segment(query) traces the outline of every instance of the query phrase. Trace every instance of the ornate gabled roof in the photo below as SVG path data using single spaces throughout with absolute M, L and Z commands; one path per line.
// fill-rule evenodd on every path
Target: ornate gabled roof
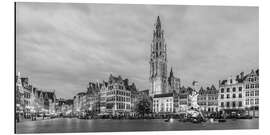
M 51 99 L 53 103 L 55 100 L 55 92 L 47 91 L 43 92 L 45 91 L 41 92 L 43 93 L 43 98 L 46 99 Z
M 135 84 L 133 82 L 132 84 L 127 86 L 126 88 L 132 92 L 135 93 L 133 92 L 137 92 L 137 89 Z
M 118 83 L 123 81 L 122 77 L 120 75 L 117 77 L 116 77 L 111 74 L 110 73 L 109 81 L 107 82 L 112 83 Z
M 187 89 L 183 86 L 182 86 L 179 91 L 179 93 L 187 93 Z
M 207 94 L 217 94 L 218 92 L 218 91 L 215 87 L 214 85 L 210 85 L 212 86 L 210 87 L 207 86 L 206 89 L 203 89 L 203 87 L 200 88 L 199 93 L 200 95 Z
M 252 69 L 250 74 L 248 75 L 255 75 L 259 76 L 259 69 L 255 70 L 255 71 Z
M 193 93 L 191 92 L 195 90 L 190 87 L 189 88 L 188 86 L 187 91 L 189 94 Z
M 206 93 L 206 92 L 203 88 L 202 86 L 199 91 L 200 96 L 201 95 Z
M 213 85 L 211 85 L 211 90 L 217 90 L 215 86 Z
M 87 89 L 87 92 L 85 93 L 90 94 L 94 94 L 99 92 L 101 87 L 101 84 L 97 82 L 98 83 L 91 82 L 90 81 Z
M 130 86 L 129 84 L 129 80 L 126 78 L 127 79 L 123 79 L 120 75 L 117 77 L 116 77 L 111 74 L 110 74 L 108 83 L 122 83 L 124 85 L 125 89 L 131 91 L 136 92 L 137 90 L 136 86 L 133 82 Z

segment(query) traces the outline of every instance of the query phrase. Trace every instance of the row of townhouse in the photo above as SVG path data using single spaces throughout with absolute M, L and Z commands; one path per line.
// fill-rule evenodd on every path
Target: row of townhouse
M 200 88 L 198 98 L 197 96 L 198 100 L 197 98 L 198 102 L 198 104 L 201 108 L 201 111 L 204 112 L 208 112 L 212 113 L 213 112 L 217 112 L 218 110 L 218 88 L 217 90 L 213 84 L 211 87 L 206 87 L 206 89 L 205 89 L 202 87 Z
M 185 88 L 183 85 L 178 92 L 175 91 L 170 93 L 158 94 L 154 95 L 153 102 L 153 112 L 156 113 L 178 113 L 176 114 L 182 113 L 186 113 L 187 110 L 191 104 L 189 97 L 194 89 L 190 87 Z M 204 89 L 202 86 L 198 92 L 197 100 L 198 104 L 203 112 L 216 112 L 218 109 L 218 91 L 213 85 Z
M 56 109 L 55 109 L 57 114 L 60 116 L 69 116 L 73 115 L 73 107 L 74 109 L 73 104 L 73 99 L 67 99 L 59 98 L 61 99 L 56 99 Z
M 201 109 L 201 111 L 207 114 L 215 112 L 219 112 L 224 113 L 230 115 L 235 114 L 242 115 L 259 116 L 259 70 L 253 70 L 246 75 L 242 72 L 234 78 L 230 77 L 225 80 L 219 81 L 219 87 L 217 88 L 213 85 L 205 88 L 201 87 L 198 92 L 197 102 Z M 159 94 L 155 94 L 153 97 L 153 106 L 152 108 L 154 113 L 185 113 L 190 105 L 189 97 L 194 89 L 190 87 L 184 88 L 186 87 L 180 87 L 179 91 L 174 90 L 171 92 Z
M 74 96 L 74 110 L 76 114 L 85 113 L 90 113 L 97 114 L 101 113 L 120 114 L 129 114 L 134 112 L 136 101 L 136 96 L 138 92 L 134 83 L 130 84 L 128 79 L 124 79 L 123 80 L 121 76 L 116 77 L 112 75 L 110 75 L 108 81 L 104 81 L 100 83 L 98 82 L 91 82 L 88 84 L 87 91 L 85 92 L 81 92 Z
M 36 113 L 34 114 L 55 113 L 56 99 L 55 91 L 53 90 L 49 91 L 45 90 L 42 90 L 32 86 L 29 82 L 29 78 L 27 77 L 21 77 L 20 72 L 16 75 L 15 84 L 15 96 L 16 112 L 16 116 L 24 118 L 30 118 L 31 114 Z
M 243 71 L 238 75 L 235 76 L 237 77 L 229 77 L 229 78 L 225 80 L 219 81 L 219 94 L 218 98 L 219 104 L 219 110 L 224 112 L 224 113 L 229 115 L 236 114 L 241 114 L 255 116 L 259 116 L 259 71 L 258 69 L 255 71 L 253 70 L 249 73 L 245 75 Z

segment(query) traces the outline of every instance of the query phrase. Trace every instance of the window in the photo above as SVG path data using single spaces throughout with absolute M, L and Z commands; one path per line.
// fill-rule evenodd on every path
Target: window
M 227 94 L 227 98 L 230 98 L 230 94 Z
M 255 104 L 259 104 L 259 99 L 257 97 L 255 100 Z
M 257 84 L 259 83 L 255 84 L 255 88 L 259 88 L 259 84 Z
M 254 99 L 250 99 L 250 104 L 253 105 L 254 103 Z
M 246 99 L 246 105 L 249 105 L 249 99 Z
M 246 89 L 249 89 L 249 84 L 246 84 Z
M 238 97 L 241 98 L 242 98 L 242 94 L 240 92 Z
M 227 88 L 227 92 L 230 92 L 230 88 Z
M 221 107 L 224 107 L 224 102 L 221 102 Z
M 242 87 L 239 87 L 239 92 L 243 91 L 242 90 Z
M 233 94 L 233 98 L 236 98 L 236 96 L 237 95 Z
M 238 103 L 239 108 L 240 107 L 242 107 L 242 102 L 240 100 Z
M 251 88 L 254 88 L 254 84 L 251 84 Z
M 234 86 L 233 88 L 233 92 L 236 92 L 236 88 Z
M 236 107 L 236 103 L 234 102 L 232 102 L 232 106 L 235 107 Z
M 249 95 L 249 91 L 246 91 L 246 97 L 250 96 Z
M 257 89 L 255 92 L 255 96 L 259 96 L 259 91 Z
M 251 91 L 250 94 L 250 96 L 254 96 L 254 91 Z
M 226 107 L 230 107 L 230 102 L 226 102 Z
M 221 93 L 224 93 L 224 88 L 221 88 Z

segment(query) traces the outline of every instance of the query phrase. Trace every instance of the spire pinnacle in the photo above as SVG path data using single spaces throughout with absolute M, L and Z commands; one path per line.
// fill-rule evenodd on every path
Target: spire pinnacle
M 171 66 L 170 76 L 173 76 L 173 71 Z
M 157 18 L 156 27 L 158 29 L 162 28 L 161 27 L 161 23 L 159 15 Z

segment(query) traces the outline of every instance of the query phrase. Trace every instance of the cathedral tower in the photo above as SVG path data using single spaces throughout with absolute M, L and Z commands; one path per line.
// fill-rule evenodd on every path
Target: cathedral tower
M 168 92 L 167 91 L 167 48 L 165 42 L 164 36 L 164 32 L 162 28 L 161 27 L 161 22 L 159 17 L 158 15 L 157 19 L 153 33 L 153 39 L 151 45 L 151 51 L 149 65 L 150 63 L 150 77 L 149 79 L 151 84 L 150 93 L 148 93 L 152 96 L 156 94 L 160 94 Z

